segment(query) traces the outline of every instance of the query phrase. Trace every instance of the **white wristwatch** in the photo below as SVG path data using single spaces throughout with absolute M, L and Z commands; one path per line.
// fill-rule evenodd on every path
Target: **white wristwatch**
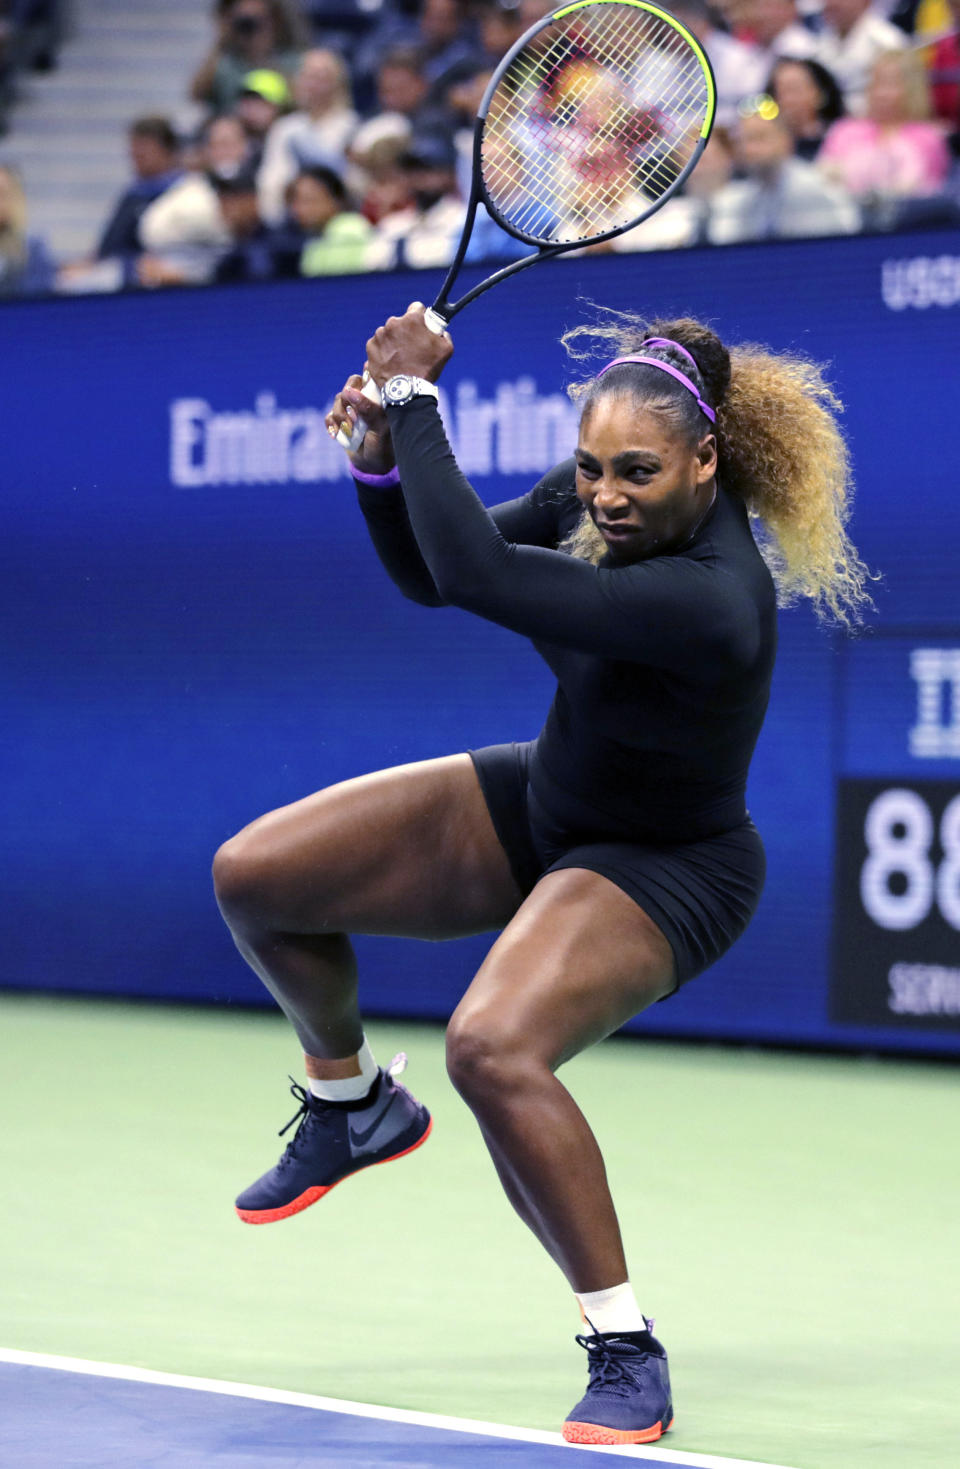
M 402 406 L 418 398 L 429 397 L 439 401 L 439 394 L 437 386 L 420 377 L 399 374 L 391 377 L 385 383 L 381 394 L 383 406 Z

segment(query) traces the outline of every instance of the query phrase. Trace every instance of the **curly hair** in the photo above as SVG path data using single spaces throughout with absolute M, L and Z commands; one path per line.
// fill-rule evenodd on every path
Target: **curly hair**
M 741 498 L 754 522 L 756 539 L 774 578 L 781 607 L 808 597 L 821 618 L 848 625 L 859 622 L 873 604 L 866 586 L 874 578 L 845 531 L 852 504 L 852 478 L 847 446 L 836 418 L 843 408 L 817 363 L 797 354 L 774 352 L 753 343 L 727 349 L 710 327 L 692 318 L 647 321 L 635 315 L 603 308 L 600 321 L 566 332 L 561 341 L 574 359 L 637 353 L 647 338 L 667 338 L 683 347 L 696 362 L 661 346 L 649 351 L 689 374 L 705 401 L 715 408 L 719 478 L 725 490 Z M 711 429 L 691 393 L 655 368 L 630 366 L 574 384 L 568 391 L 586 413 L 599 394 L 628 392 L 647 407 L 666 416 L 673 428 L 694 445 Z M 607 548 L 586 512 L 563 549 L 597 563 Z

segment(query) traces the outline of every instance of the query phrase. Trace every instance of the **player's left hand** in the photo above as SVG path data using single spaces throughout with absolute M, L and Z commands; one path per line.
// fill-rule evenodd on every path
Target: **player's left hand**
M 387 472 L 396 464 L 386 414 L 380 405 L 373 402 L 362 391 L 363 379 L 355 374 L 350 377 L 335 399 L 325 421 L 328 432 L 334 438 L 343 429 L 349 436 L 355 428 L 358 420 L 362 419 L 367 430 L 359 449 L 348 454 L 352 466 L 367 473 L 380 474 Z
M 422 377 L 431 382 L 436 382 L 453 351 L 453 343 L 448 333 L 436 334 L 427 327 L 424 318 L 425 307 L 422 303 L 413 302 L 402 317 L 391 317 L 367 343 L 367 370 L 380 388 L 390 377 L 400 374 Z

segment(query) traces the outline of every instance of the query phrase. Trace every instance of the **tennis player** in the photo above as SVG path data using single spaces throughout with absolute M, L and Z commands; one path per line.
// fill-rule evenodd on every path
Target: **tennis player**
M 567 346 L 582 359 L 592 331 L 609 360 L 575 390 L 581 411 L 576 452 L 523 497 L 487 511 L 460 471 L 444 435 L 435 384 L 453 344 L 428 330 L 418 303 L 377 330 L 366 352 L 386 407 L 374 410 L 351 377 L 326 420 L 331 434 L 363 415 L 371 429 L 352 461 L 362 511 L 381 562 L 404 595 L 429 606 L 456 605 L 532 639 L 559 682 L 539 739 L 477 750 L 351 779 L 257 820 L 221 848 L 214 865 L 218 901 L 239 948 L 291 1020 L 305 1054 L 307 1088 L 295 1084 L 298 1128 L 280 1161 L 236 1200 L 241 1219 L 257 1224 L 305 1209 L 353 1171 L 410 1153 L 429 1136 L 430 1115 L 396 1079 L 405 1057 L 380 1070 L 363 1035 L 349 932 L 442 938 L 503 929 L 448 1025 L 448 1072 L 476 1117 L 509 1200 L 564 1273 L 580 1305 L 590 1385 L 562 1428 L 568 1441 L 598 1443 L 655 1441 L 674 1419 L 666 1355 L 634 1295 L 599 1147 L 556 1069 L 710 966 L 744 933 L 764 882 L 764 848 L 744 804 L 748 767 L 766 710 L 775 655 L 777 597 L 810 596 L 824 614 L 850 621 L 867 601 L 867 572 L 846 536 L 848 456 L 831 412 L 837 405 L 813 363 L 752 348 L 728 351 L 709 328 L 691 319 L 648 324 L 617 313 L 568 335 Z M 762 553 L 749 517 L 760 516 Z

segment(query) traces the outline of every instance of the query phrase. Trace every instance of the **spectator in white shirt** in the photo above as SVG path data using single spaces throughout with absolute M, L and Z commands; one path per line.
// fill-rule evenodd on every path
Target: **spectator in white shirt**
M 836 78 L 843 92 L 847 111 L 853 115 L 863 115 L 866 105 L 866 89 L 874 64 L 881 54 L 905 48 L 908 40 L 899 28 L 881 17 L 871 7 L 871 0 L 823 0 L 824 29 L 818 40 L 816 57 Z
M 753 37 L 762 58 L 765 72 L 769 72 L 780 57 L 787 56 L 798 59 L 806 59 L 814 56 L 817 42 L 813 32 L 800 21 L 796 0 L 745 0 L 742 10 L 742 20 Z
M 734 166 L 732 141 L 728 129 L 718 125 L 713 130 L 701 158 L 680 193 L 669 198 L 659 210 L 637 227 L 606 246 L 592 247 L 599 250 L 608 249 L 618 252 L 671 249 L 709 243 L 709 223 L 713 198 L 729 184 Z
M 251 167 L 252 155 L 251 143 L 239 118 L 229 115 L 216 116 L 206 125 L 196 167 L 183 176 L 146 209 L 140 220 L 140 239 L 146 253 L 138 261 L 138 275 L 142 284 L 159 285 L 183 281 L 201 282 L 209 280 L 221 255 L 231 242 L 215 187 L 216 180 L 233 178 Z
M 794 156 L 792 135 L 780 117 L 768 117 L 755 112 L 740 119 L 735 134 L 736 161 L 746 177 L 726 185 L 712 198 L 707 237 L 714 244 L 852 233 L 859 229 L 860 215 L 846 190 L 822 178 L 816 167 Z
M 305 53 L 293 83 L 293 94 L 298 110 L 277 120 L 267 134 L 258 182 L 261 216 L 269 223 L 278 223 L 284 216 L 286 190 L 301 170 L 319 165 L 341 174 L 346 164 L 347 150 L 360 121 L 353 107 L 348 73 L 342 59 L 333 51 L 317 48 Z
M 707 53 L 713 69 L 717 88 L 717 124 L 730 126 L 735 121 L 739 102 L 744 97 L 757 94 L 763 90 L 769 68 L 758 48 L 740 41 L 714 25 L 707 0 L 676 0 L 668 8 L 700 41 Z

